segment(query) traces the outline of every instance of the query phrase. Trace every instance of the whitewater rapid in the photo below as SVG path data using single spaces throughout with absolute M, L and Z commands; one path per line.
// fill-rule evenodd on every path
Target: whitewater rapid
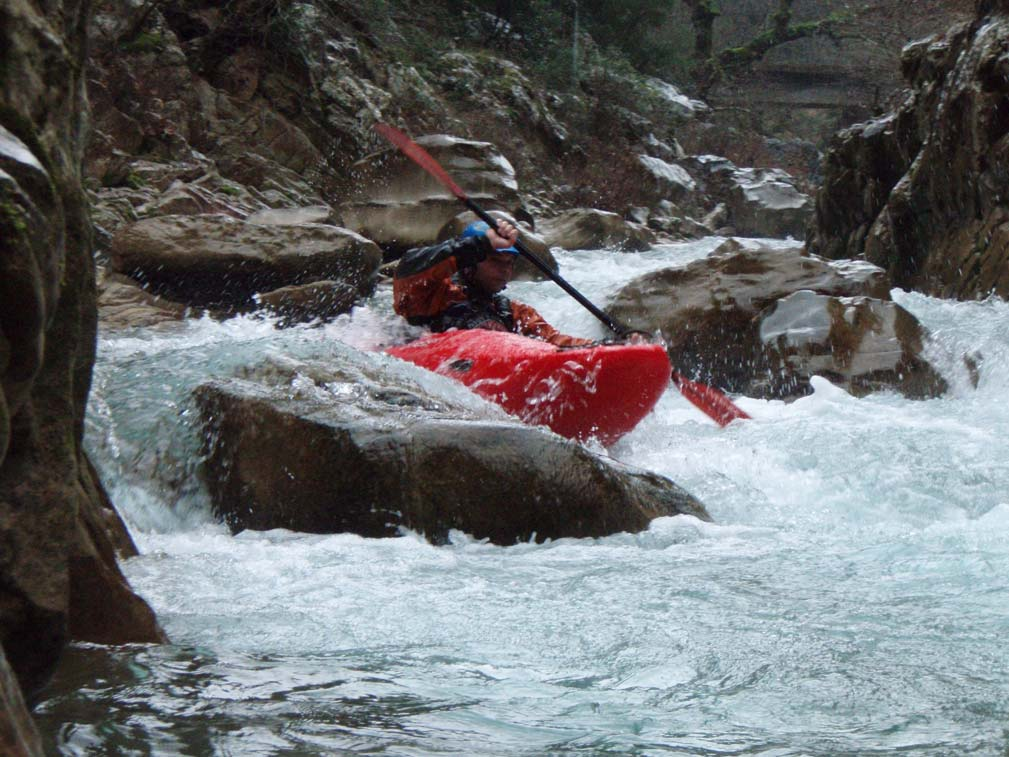
M 1006 754 L 1009 713 L 1009 469 L 1004 438 L 1009 427 L 1009 305 L 997 300 L 957 304 L 895 290 L 894 296 L 931 330 L 930 355 L 952 387 L 940 400 L 911 401 L 889 392 L 858 399 L 818 378 L 812 395 L 791 403 L 736 398 L 755 419 L 720 430 L 671 389 L 640 427 L 607 452 L 615 458 L 669 477 L 706 503 L 715 524 L 684 517 L 659 519 L 643 534 L 498 547 L 456 533 L 449 546 L 433 547 L 415 533 L 389 539 L 279 532 L 231 534 L 213 519 L 194 473 L 200 445 L 189 393 L 200 382 L 271 355 L 325 356 L 336 341 L 370 351 L 410 333 L 390 312 L 388 291 L 330 325 L 279 330 L 256 318 L 191 321 L 162 331 L 101 335 L 86 442 L 142 553 L 122 566 L 134 587 L 153 605 L 173 644 L 111 650 L 89 646 L 73 647 L 38 714 L 50 751 L 62 754 L 319 755 L 768 754 Z M 722 240 L 715 238 L 633 254 L 585 252 L 558 255 L 566 279 L 599 304 L 638 274 L 705 256 Z M 514 284 L 509 291 L 569 334 L 604 337 L 591 317 L 549 282 Z M 485 413 L 498 413 L 460 386 L 404 365 L 429 388 Z M 975 389 L 960 358 L 969 352 L 982 356 Z

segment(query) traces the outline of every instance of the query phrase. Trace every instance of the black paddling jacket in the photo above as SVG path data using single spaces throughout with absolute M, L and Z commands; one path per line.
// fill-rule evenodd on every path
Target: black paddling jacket
M 409 250 L 399 262 L 394 277 L 394 309 L 414 325 L 425 325 L 438 332 L 454 328 L 493 328 L 492 324 L 500 324 L 505 330 L 545 340 L 559 346 L 588 346 L 592 341 L 561 334 L 542 318 L 534 308 L 511 300 L 500 294 L 490 295 L 467 283 L 459 272 L 474 267 L 492 253 L 494 248 L 485 236 L 452 239 L 433 246 Z

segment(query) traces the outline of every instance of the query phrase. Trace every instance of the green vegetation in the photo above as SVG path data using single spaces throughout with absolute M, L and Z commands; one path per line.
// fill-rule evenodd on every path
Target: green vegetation
M 160 35 L 155 33 L 145 32 L 139 34 L 132 39 L 121 42 L 119 47 L 122 52 L 128 54 L 136 54 L 157 53 L 162 51 L 167 47 L 166 40 Z
M 6 227 L 21 235 L 27 234 L 28 228 L 25 219 L 23 210 L 7 197 L 0 197 L 0 227 Z

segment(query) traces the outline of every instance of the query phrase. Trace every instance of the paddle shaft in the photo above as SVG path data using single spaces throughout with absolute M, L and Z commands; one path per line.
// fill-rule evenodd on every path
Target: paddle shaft
M 563 289 L 606 326 L 619 336 L 624 335 L 630 330 L 597 307 L 527 247 L 519 238 L 514 245 L 521 255 L 529 261 Z M 471 199 L 467 197 L 463 203 L 482 220 L 496 230 L 498 221 Z
M 475 202 L 462 190 L 432 156 L 400 130 L 387 124 L 375 124 L 376 130 L 442 184 L 470 210 L 491 227 L 497 229 L 498 221 Z M 749 419 L 749 415 L 737 407 L 719 390 L 688 379 L 673 369 L 671 378 L 687 399 L 722 427 L 735 419 Z M 515 247 L 519 252 L 617 335 L 623 337 L 632 331 L 598 308 L 524 245 L 520 240 L 516 240 Z

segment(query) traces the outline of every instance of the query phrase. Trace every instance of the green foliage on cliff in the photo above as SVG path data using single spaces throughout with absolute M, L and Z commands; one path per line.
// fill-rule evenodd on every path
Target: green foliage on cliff
M 129 40 L 123 41 L 120 45 L 120 49 L 123 53 L 132 54 L 156 53 L 164 50 L 166 46 L 166 41 L 161 35 L 153 33 L 144 32 Z

